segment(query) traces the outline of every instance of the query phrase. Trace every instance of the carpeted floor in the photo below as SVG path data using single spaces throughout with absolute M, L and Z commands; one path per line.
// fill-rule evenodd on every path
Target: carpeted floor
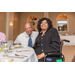
M 65 57 L 65 62 L 72 62 L 72 60 L 75 54 L 75 46 L 68 46 L 64 45 L 62 48 L 62 53 Z

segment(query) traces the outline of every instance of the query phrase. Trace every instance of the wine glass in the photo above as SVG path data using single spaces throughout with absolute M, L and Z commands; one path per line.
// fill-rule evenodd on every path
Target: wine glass
M 2 45 L 3 50 L 5 54 L 5 55 L 2 56 L 8 56 L 7 53 L 7 52 L 9 49 L 9 47 L 7 43 L 5 41 Z

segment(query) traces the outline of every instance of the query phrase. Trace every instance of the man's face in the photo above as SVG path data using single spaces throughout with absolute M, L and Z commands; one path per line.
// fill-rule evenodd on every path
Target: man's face
M 28 35 L 31 35 L 32 31 L 32 27 L 31 24 L 27 23 L 26 25 L 25 23 L 25 30 Z

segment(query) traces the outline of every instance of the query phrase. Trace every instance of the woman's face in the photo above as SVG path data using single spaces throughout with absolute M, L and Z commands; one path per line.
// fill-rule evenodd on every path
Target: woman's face
M 48 28 L 48 24 L 46 20 L 43 20 L 41 23 L 41 29 L 43 30 L 47 30 Z

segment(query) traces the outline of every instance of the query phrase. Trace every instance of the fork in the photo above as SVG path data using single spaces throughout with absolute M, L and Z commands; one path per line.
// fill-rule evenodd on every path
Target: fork
M 21 55 L 15 54 L 15 56 L 22 56 L 27 57 L 29 56 Z
M 18 52 L 29 51 L 31 50 L 24 50 L 20 51 L 16 50 Z

